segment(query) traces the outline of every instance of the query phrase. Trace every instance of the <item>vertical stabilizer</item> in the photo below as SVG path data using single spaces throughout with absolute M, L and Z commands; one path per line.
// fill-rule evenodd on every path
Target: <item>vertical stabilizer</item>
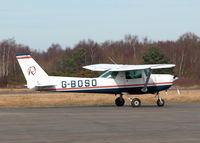
M 31 56 L 30 54 L 26 53 L 18 53 L 17 55 L 16 53 L 16 58 L 18 61 L 24 75 L 27 82 L 27 87 L 30 88 L 35 88 L 37 86 L 48 85 L 49 83 L 49 78 L 47 74 L 36 62 Z

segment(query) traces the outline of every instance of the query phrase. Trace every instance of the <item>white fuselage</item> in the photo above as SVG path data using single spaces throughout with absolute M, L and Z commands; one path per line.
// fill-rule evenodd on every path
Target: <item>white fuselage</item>
M 38 88 L 35 90 L 44 91 L 48 91 L 69 92 L 77 92 L 104 93 L 110 93 L 119 94 L 123 92 L 127 92 L 130 94 L 145 94 L 140 90 L 144 87 L 146 80 L 147 77 L 144 71 L 145 70 L 141 70 L 141 77 L 135 78 L 128 78 L 127 80 L 126 73 L 124 72 L 118 72 L 116 76 L 114 77 L 109 76 L 105 77 L 91 78 L 68 77 L 50 76 L 49 77 L 49 84 L 54 86 L 44 88 L 44 86 L 42 89 Z M 174 80 L 172 75 L 166 74 L 151 74 L 150 78 L 147 85 L 148 90 L 145 93 L 155 93 L 159 91 L 168 89 L 173 83 Z

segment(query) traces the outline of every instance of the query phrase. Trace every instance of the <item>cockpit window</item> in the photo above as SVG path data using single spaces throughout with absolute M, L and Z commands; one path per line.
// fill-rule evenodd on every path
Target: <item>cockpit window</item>
M 135 70 L 133 71 L 127 71 L 125 72 L 126 76 L 126 79 L 133 79 L 142 78 L 142 71 L 140 70 Z
M 118 72 L 112 71 L 108 71 L 104 73 L 99 77 L 104 78 L 115 78 L 117 76 Z

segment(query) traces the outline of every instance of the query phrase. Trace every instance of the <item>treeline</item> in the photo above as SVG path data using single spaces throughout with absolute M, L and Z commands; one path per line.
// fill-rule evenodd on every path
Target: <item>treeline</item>
M 98 43 L 92 40 L 81 41 L 72 48 L 66 47 L 67 48 L 62 47 L 58 44 L 52 44 L 46 51 L 40 52 L 31 49 L 27 46 L 21 44 L 17 44 L 14 39 L 10 39 L 2 41 L 0 41 L 0 87 L 8 87 L 12 85 L 19 85 L 19 83 L 24 83 L 25 80 L 20 69 L 15 57 L 15 54 L 21 52 L 31 53 L 32 57 L 46 70 L 49 75 L 76 76 L 84 76 L 91 77 L 96 76 L 100 73 L 94 73 L 90 71 L 82 69 L 82 66 L 91 64 L 106 63 L 112 63 L 112 60 L 119 64 L 134 64 L 157 63 L 173 63 L 177 65 L 174 71 L 180 78 L 178 84 L 186 86 L 190 86 L 200 84 L 200 73 L 199 75 L 200 67 L 199 65 L 200 61 L 200 37 L 192 33 L 185 33 L 179 37 L 176 41 L 152 41 L 147 38 L 141 39 L 135 35 L 125 35 L 124 39 L 117 41 L 106 41 L 102 43 Z

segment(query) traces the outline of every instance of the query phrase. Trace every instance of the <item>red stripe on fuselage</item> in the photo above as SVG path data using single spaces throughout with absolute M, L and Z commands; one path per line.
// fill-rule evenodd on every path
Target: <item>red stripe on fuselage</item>
M 118 85 L 106 86 L 102 86 L 88 87 L 84 87 L 72 88 L 59 88 L 55 89 L 57 88 L 53 89 L 39 89 L 36 91 L 61 91 L 61 90 L 65 91 L 67 89 L 67 90 L 71 90 L 74 91 L 72 90 L 87 89 L 95 89 L 106 88 L 110 88 L 117 87 L 115 88 L 120 87 L 133 87 L 140 86 L 144 86 L 144 84 L 133 84 L 129 85 Z M 159 85 L 166 85 L 173 84 L 173 82 L 164 82 L 162 83 L 150 83 L 147 85 L 156 85 L 154 86 Z
M 16 59 L 28 59 L 33 57 L 16 57 Z

